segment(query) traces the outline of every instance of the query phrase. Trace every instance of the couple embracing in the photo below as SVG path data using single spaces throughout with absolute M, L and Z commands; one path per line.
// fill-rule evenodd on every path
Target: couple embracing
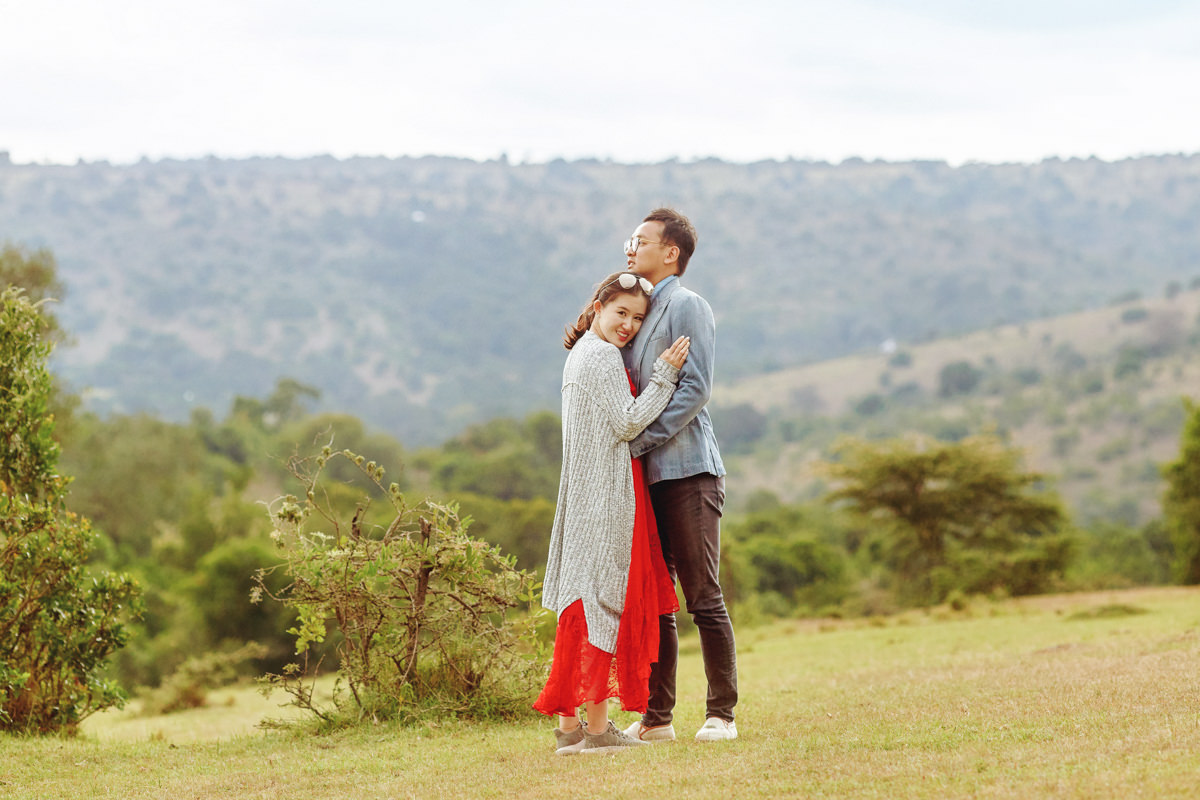
M 534 708 L 558 718 L 556 752 L 561 755 L 604 753 L 673 739 L 678 649 L 674 580 L 678 581 L 698 631 L 708 685 L 706 720 L 694 738 L 702 742 L 736 739 L 733 709 L 737 700 L 735 643 L 718 578 L 725 473 L 706 406 L 712 387 L 716 321 L 706 300 L 680 285 L 697 240 L 691 221 L 674 209 L 660 208 L 647 215 L 625 246 L 627 269 L 604 278 L 563 340 L 569 352 L 563 375 L 563 466 L 543 590 L 543 605 L 559 614 L 551 672 Z M 608 719 L 609 698 L 643 716 L 623 731 Z

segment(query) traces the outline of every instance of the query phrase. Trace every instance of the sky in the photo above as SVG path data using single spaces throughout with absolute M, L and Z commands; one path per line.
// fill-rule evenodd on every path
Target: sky
M 455 0 L 190 0 L 0 0 L 0 147 L 16 163 L 134 162 L 140 159 L 273 156 L 453 156 L 526 162 L 589 158 L 638 163 L 713 157 L 740 162 L 791 158 L 839 162 L 847 158 L 997 163 L 1094 156 L 1109 160 L 1145 155 L 1200 152 L 1200 0 L 689 0 L 579 2 Z

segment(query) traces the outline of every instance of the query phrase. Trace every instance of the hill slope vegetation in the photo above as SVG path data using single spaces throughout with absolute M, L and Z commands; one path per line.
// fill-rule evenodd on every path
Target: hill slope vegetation
M 557 406 L 561 326 L 574 315 L 594 280 L 623 263 L 620 244 L 645 212 L 660 203 L 680 207 L 695 220 L 701 239 L 686 282 L 711 299 L 720 326 L 719 383 L 875 348 L 889 338 L 905 344 L 1106 305 L 1126 292 L 1159 293 L 1170 283 L 1188 284 L 1200 270 L 1194 220 L 1200 216 L 1200 156 L 1161 156 L 1110 163 L 1092 159 L 1021 165 L 798 161 L 734 164 L 713 160 L 637 165 L 592 161 L 516 164 L 443 158 L 261 159 L 23 165 L 0 153 L 0 238 L 55 251 L 68 292 L 59 315 L 76 342 L 58 356 L 57 369 L 100 411 L 150 410 L 179 420 L 197 406 L 224 408 L 235 395 L 263 396 L 284 375 L 318 386 L 326 407 L 349 411 L 415 445 L 439 441 L 470 422 Z

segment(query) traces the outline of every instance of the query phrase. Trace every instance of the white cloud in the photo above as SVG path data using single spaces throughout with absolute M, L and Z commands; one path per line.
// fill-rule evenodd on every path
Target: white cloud
M 212 0 L 202 3 L 51 1 L 0 6 L 0 145 L 18 161 L 216 155 L 458 155 L 476 158 L 608 157 L 627 162 L 713 155 L 738 160 L 790 157 L 1033 161 L 1049 155 L 1119 157 L 1153 152 L 1200 151 L 1200 57 L 1193 43 L 1200 16 L 1190 3 L 1065 3 L 1058 14 L 1037 14 L 1040 4 L 1011 0 L 1009 17 L 986 5 L 848 0 L 635 3 L 628 0 L 588 6 L 528 0 L 483 5 L 462 0 L 423 4 L 350 0 L 338 3 Z

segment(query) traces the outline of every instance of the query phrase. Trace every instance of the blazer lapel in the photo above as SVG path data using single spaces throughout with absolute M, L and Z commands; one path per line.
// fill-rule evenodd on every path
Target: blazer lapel
M 663 289 L 662 295 L 654 300 L 652 307 L 637 336 L 634 343 L 633 363 L 640 371 L 642 366 L 645 362 L 646 352 L 650 342 L 654 337 L 655 330 L 665 317 L 665 312 L 678 285 L 678 279 Z M 653 366 L 653 358 L 649 363 Z M 638 378 L 640 384 L 640 374 Z

